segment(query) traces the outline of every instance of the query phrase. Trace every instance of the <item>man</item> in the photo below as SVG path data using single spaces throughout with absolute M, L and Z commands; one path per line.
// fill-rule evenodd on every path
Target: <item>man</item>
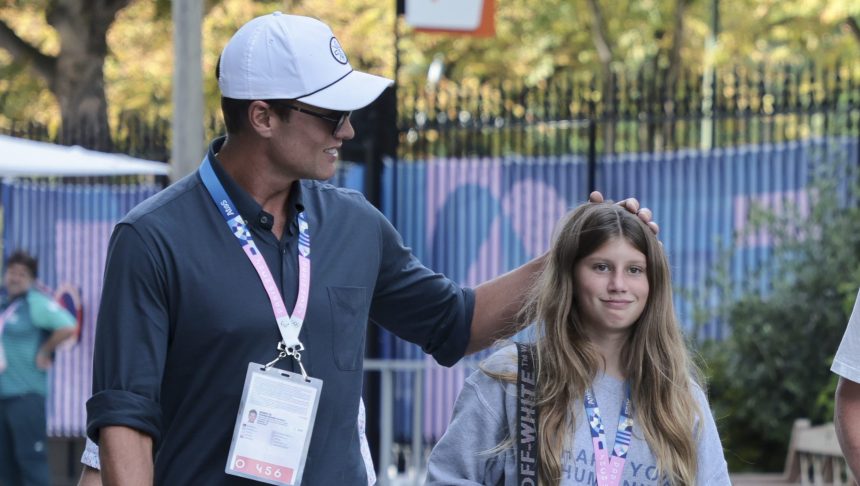
M 5 295 L 0 303 L 0 410 L 0 485 L 47 486 L 51 484 L 46 451 L 46 411 L 45 400 L 47 388 L 46 370 L 51 366 L 53 353 L 57 346 L 75 333 L 76 319 L 48 296 L 33 288 L 38 268 L 37 260 L 24 251 L 16 251 L 7 259 L 4 274 Z
M 834 421 L 839 442 L 847 462 L 855 478 L 860 478 L 860 294 L 858 294 L 851 316 L 830 370 L 840 376 L 835 398 L 835 412 Z
M 238 442 L 231 427 L 241 412 L 249 363 L 266 363 L 322 386 L 307 445 L 298 440 L 280 445 L 306 454 L 302 485 L 356 485 L 368 483 L 355 419 L 361 393 L 366 321 L 371 321 L 418 345 L 442 364 L 451 366 L 466 353 L 478 350 L 513 332 L 512 323 L 532 276 L 542 267 L 540 259 L 472 289 L 464 289 L 419 263 L 389 222 L 358 193 L 319 183 L 333 176 L 340 145 L 355 135 L 348 114 L 374 101 L 392 80 L 354 71 L 329 27 L 314 19 L 275 13 L 252 20 L 237 31 L 221 54 L 219 80 L 227 138 L 214 140 L 200 169 L 137 207 L 118 224 L 111 239 L 96 336 L 93 395 L 88 402 L 88 436 L 100 445 L 101 479 L 105 485 L 172 484 L 240 485 L 252 483 L 230 471 L 241 467 L 228 458 Z

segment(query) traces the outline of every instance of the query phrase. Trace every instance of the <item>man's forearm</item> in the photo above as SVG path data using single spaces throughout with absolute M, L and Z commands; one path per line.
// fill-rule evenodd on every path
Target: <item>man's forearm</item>
M 77 486 L 102 486 L 99 470 L 86 465 L 83 465 L 82 473 Z
M 73 335 L 75 331 L 74 328 L 62 328 L 54 331 L 49 338 L 39 349 L 36 355 L 36 364 L 40 369 L 47 370 L 52 364 L 53 357 L 52 354 L 58 345 Z
M 153 486 L 153 465 L 152 442 L 151 437 L 137 430 L 121 426 L 111 426 L 100 429 L 99 448 L 99 454 L 102 484 L 106 486 Z
M 466 353 L 470 354 L 479 351 L 488 347 L 498 340 L 511 336 L 520 329 L 515 320 L 517 314 L 523 307 L 526 301 L 528 292 L 544 265 L 546 255 L 543 255 L 503 275 L 475 287 L 475 304 L 471 328 L 471 336 Z
M 838 439 L 847 463 L 855 478 L 860 479 L 860 384 L 840 377 L 836 393 L 834 420 Z
M 54 351 L 59 344 L 73 336 L 75 332 L 75 327 L 66 327 L 53 331 L 49 337 L 44 343 L 41 348 L 42 352 L 49 354 Z

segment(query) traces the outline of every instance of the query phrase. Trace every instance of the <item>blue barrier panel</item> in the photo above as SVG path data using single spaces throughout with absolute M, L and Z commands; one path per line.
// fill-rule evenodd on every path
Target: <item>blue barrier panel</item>
M 91 392 L 91 368 L 95 322 L 109 237 L 114 224 L 135 205 L 158 190 L 158 186 L 59 185 L 25 182 L 4 182 L 1 186 L 3 206 L 3 234 L 4 256 L 17 249 L 25 249 L 39 258 L 39 281 L 51 289 L 67 288 L 79 293 L 82 312 L 82 325 L 80 334 L 76 342 L 57 351 L 55 364 L 49 373 L 48 422 L 48 435 L 63 437 L 79 437 L 84 435 L 86 418 L 85 403 Z
M 738 286 L 753 271 L 768 261 L 773 241 L 765 231 L 752 231 L 748 216 L 755 205 L 780 213 L 792 206 L 807 215 L 811 202 L 809 191 L 814 169 L 832 161 L 849 182 L 856 171 L 858 140 L 844 137 L 708 150 L 683 150 L 678 152 L 604 155 L 598 158 L 597 188 L 613 200 L 633 195 L 653 211 L 662 228 L 660 236 L 670 260 L 676 292 L 675 301 L 681 323 L 687 332 L 696 331 L 696 339 L 723 339 L 729 331 L 725 323 L 713 318 L 696 323 L 696 311 L 716 307 L 720 301 L 719 291 L 708 284 L 724 253 L 729 256 L 729 275 Z M 555 223 L 565 211 L 587 199 L 587 164 L 583 156 L 572 155 L 563 157 L 445 159 L 387 164 L 386 182 L 384 210 L 423 263 L 462 284 L 475 285 L 519 265 L 547 250 Z M 425 376 L 425 439 L 431 443 L 444 431 L 464 373 L 462 369 L 448 370 L 431 365 Z M 411 380 L 403 378 L 397 381 L 395 438 L 410 436 Z M 382 358 L 425 359 L 418 348 L 382 333 Z M 759 292 L 767 292 L 771 276 L 764 271 L 756 283 Z M 849 194 L 846 181 L 839 193 Z
M 609 198 L 636 196 L 654 212 L 663 229 L 660 234 L 672 266 L 678 313 L 685 330 L 693 330 L 696 309 L 717 306 L 721 295 L 707 283 L 725 248 L 733 250 L 727 267 L 733 282 L 742 282 L 769 258 L 773 239 L 764 231 L 750 231 L 749 213 L 756 205 L 781 213 L 791 204 L 801 215 L 808 214 L 813 200 L 809 186 L 823 166 L 832 169 L 842 183 L 838 189 L 844 204 L 854 203 L 848 185 L 857 178 L 858 142 L 856 138 L 831 138 L 703 151 L 604 155 L 598 159 L 597 186 Z M 419 259 L 429 267 L 464 285 L 474 286 L 515 267 L 542 253 L 549 246 L 555 223 L 568 210 L 587 198 L 587 160 L 579 155 L 557 157 L 527 157 L 444 159 L 403 163 L 388 162 L 383 173 L 382 207 Z M 40 257 L 40 279 L 54 289 L 68 282 L 80 290 L 85 322 L 78 343 L 60 352 L 51 378 L 54 384 L 49 403 L 49 432 L 55 436 L 76 436 L 83 433 L 85 413 L 83 406 L 90 389 L 92 339 L 108 237 L 115 222 L 137 203 L 159 190 L 156 186 L 54 185 L 20 182 L 2 184 L 5 255 L 17 248 L 25 248 Z M 462 368 L 447 370 L 431 364 L 424 377 L 424 393 L 428 401 L 422 433 L 428 442 L 437 439 L 448 423 L 452 404 L 467 371 Z M 413 377 L 408 372 L 395 376 L 395 439 L 406 442 L 411 435 Z M 380 341 L 381 358 L 429 360 L 417 346 L 401 341 L 382 330 Z M 364 166 L 344 163 L 331 183 L 360 190 L 363 186 Z M 723 339 L 728 331 L 724 322 L 712 319 L 698 323 L 697 338 Z M 759 291 L 768 291 L 770 275 L 763 273 L 755 284 Z M 471 364 L 486 356 L 485 352 L 469 359 Z
M 396 170 L 387 170 L 385 184 L 397 184 L 382 206 L 417 257 L 429 267 L 465 285 L 476 285 L 541 254 L 548 245 L 555 222 L 572 206 L 586 197 L 585 176 L 586 167 L 582 157 L 527 159 L 456 159 L 398 164 Z M 446 369 L 432 365 L 424 376 L 426 407 L 423 435 L 434 439 L 446 425 L 450 416 L 450 405 L 458 393 L 465 375 L 464 368 Z M 395 439 L 410 437 L 412 378 L 406 375 L 397 377 L 395 385 Z M 384 332 L 381 340 L 382 358 L 427 359 L 417 346 L 397 340 Z
M 79 437 L 84 435 L 86 415 L 85 403 L 91 393 L 92 359 L 94 332 L 108 242 L 113 226 L 133 207 L 161 189 L 156 185 L 106 185 L 55 184 L 25 181 L 10 181 L 1 184 L 3 211 L 3 241 L 4 257 L 19 247 L 39 257 L 39 281 L 50 289 L 72 288 L 80 294 L 83 322 L 78 340 L 70 347 L 58 350 L 55 365 L 49 373 L 48 432 L 53 437 Z M 364 166 L 346 163 L 339 168 L 331 182 L 337 185 L 362 190 Z

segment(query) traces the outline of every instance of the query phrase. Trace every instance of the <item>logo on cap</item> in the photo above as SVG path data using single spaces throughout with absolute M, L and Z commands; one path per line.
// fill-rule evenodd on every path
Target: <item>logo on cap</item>
M 348 62 L 347 57 L 344 51 L 340 45 L 336 38 L 332 37 L 330 41 L 330 49 L 332 54 L 336 61 L 342 64 L 346 65 Z

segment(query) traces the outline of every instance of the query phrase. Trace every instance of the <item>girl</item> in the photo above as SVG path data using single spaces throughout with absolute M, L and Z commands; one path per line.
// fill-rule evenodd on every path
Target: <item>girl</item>
M 589 203 L 575 209 L 562 221 L 544 269 L 521 316 L 524 323 L 536 322 L 538 338 L 527 358 L 534 360 L 534 373 L 520 373 L 520 384 L 534 381 L 536 413 L 528 412 L 529 397 L 518 386 L 517 348 L 509 345 L 493 355 L 465 382 L 448 429 L 431 453 L 428 469 L 429 485 L 656 485 L 731 485 L 714 420 L 690 359 L 674 312 L 668 262 L 659 241 L 639 218 L 616 205 Z

